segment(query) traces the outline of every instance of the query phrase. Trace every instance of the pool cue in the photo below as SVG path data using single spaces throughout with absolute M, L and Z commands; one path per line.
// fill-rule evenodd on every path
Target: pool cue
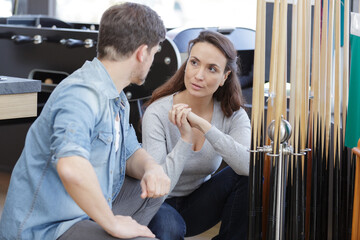
M 332 157 L 330 153 L 331 149 L 331 106 L 332 102 L 331 95 L 331 91 L 333 76 L 333 61 L 334 57 L 333 55 L 334 39 L 333 41 L 334 33 L 334 6 L 335 0 L 329 0 L 329 15 L 328 28 L 329 28 L 327 49 L 328 55 L 327 67 L 326 90 L 326 110 L 325 117 L 326 121 L 325 126 L 325 148 L 326 150 L 325 155 L 326 163 L 326 167 L 325 174 L 326 172 L 325 185 L 324 190 L 327 191 L 325 199 L 327 198 L 327 213 L 323 219 L 327 219 L 329 221 L 323 221 L 326 232 L 327 237 L 331 240 L 331 230 L 333 226 L 333 210 L 332 212 L 333 197 L 334 197 L 332 188 L 333 184 L 333 176 L 334 170 L 333 161 L 331 161 Z
M 276 93 L 275 102 L 276 106 L 274 114 L 274 130 L 272 154 L 275 161 L 275 170 L 271 173 L 274 180 L 272 185 L 273 191 L 271 191 L 273 203 L 269 208 L 269 219 L 274 220 L 269 222 L 268 239 L 283 239 L 284 235 L 284 207 L 283 194 L 284 190 L 283 187 L 284 181 L 282 177 L 283 169 L 283 158 L 280 151 L 281 144 L 280 127 L 283 110 L 283 105 L 286 100 L 283 89 L 285 85 L 286 81 L 285 75 L 286 71 L 286 65 L 287 31 L 287 11 L 288 5 L 287 0 L 282 0 L 280 3 L 279 34 L 278 63 Z
M 318 193 L 317 192 L 318 181 L 317 168 L 319 159 L 317 158 L 318 150 L 318 139 L 320 135 L 319 128 L 319 114 L 320 104 L 319 97 L 320 69 L 320 44 L 321 0 L 315 0 L 314 12 L 313 33 L 312 65 L 311 84 L 311 90 L 313 94 L 313 99 L 311 102 L 312 128 L 312 140 L 311 145 L 312 153 L 311 151 L 312 158 L 311 179 L 308 179 L 311 183 L 307 190 L 310 190 L 312 192 L 307 197 L 311 204 L 306 206 L 309 213 L 307 227 L 308 225 L 308 230 L 306 232 L 306 239 L 316 240 L 316 221 L 317 223 L 316 206 Z
M 307 144 L 309 136 L 309 128 L 308 124 L 309 118 L 309 96 L 310 74 L 310 62 L 311 24 L 310 22 L 311 18 L 311 4 L 310 0 L 306 0 L 303 4 L 302 15 L 303 25 L 302 32 L 303 42 L 302 40 L 303 48 L 303 53 L 302 66 L 303 76 L 301 92 L 301 98 L 303 99 L 301 102 L 301 109 L 302 109 L 300 117 L 300 152 L 306 151 L 306 154 L 301 155 L 299 158 L 300 162 L 299 189 L 300 193 L 299 202 L 299 234 L 298 238 L 303 239 L 305 238 L 306 202 L 306 192 L 307 166 L 309 158 L 308 157 L 308 149 Z
M 261 34 L 261 40 L 263 44 L 263 50 L 261 53 L 262 64 L 261 69 L 261 82 L 259 91 L 260 97 L 261 95 L 260 107 L 259 112 L 260 110 L 260 131 L 258 132 L 259 138 L 258 142 L 259 146 L 264 146 L 266 135 L 265 116 L 265 96 L 264 92 L 265 76 L 265 61 L 266 55 L 265 51 L 266 47 L 265 48 L 266 38 L 266 1 L 263 2 L 262 11 L 262 24 L 263 28 Z M 262 212 L 263 210 L 263 182 L 264 174 L 263 176 L 264 160 L 264 153 L 260 154 L 260 159 L 261 167 L 258 178 L 259 180 L 259 187 L 260 187 L 259 191 L 261 202 L 260 201 Z M 261 225 L 263 220 L 261 216 L 261 219 L 259 219 Z
M 351 229 L 351 218 L 352 214 L 350 211 L 350 202 L 353 200 L 350 196 L 351 191 L 349 186 L 353 186 L 350 176 L 351 176 L 351 159 L 348 159 L 348 149 L 344 146 L 346 127 L 346 123 L 348 103 L 348 97 L 349 75 L 349 17 L 350 7 L 349 0 L 344 0 L 344 25 L 343 32 L 344 36 L 343 53 L 343 67 L 342 106 L 342 129 L 343 133 L 342 138 L 342 147 L 343 162 L 342 175 L 342 188 L 346 192 L 344 201 L 343 205 L 344 211 L 346 211 L 344 222 L 346 223 L 343 230 L 343 235 L 345 235 L 346 239 L 350 239 L 350 231 L 347 229 Z
M 259 100 L 264 96 L 260 96 L 260 88 L 264 88 L 261 85 L 261 69 L 263 66 L 261 56 L 262 56 L 261 52 L 265 50 L 265 42 L 262 42 L 262 36 L 261 32 L 266 30 L 264 25 L 263 27 L 263 18 L 264 18 L 262 9 L 264 6 L 264 0 L 257 0 L 257 9 L 256 32 L 254 60 L 253 94 L 251 117 L 251 140 L 250 159 L 249 182 L 249 217 L 248 240 L 254 240 L 261 239 L 261 212 L 259 212 L 259 207 L 261 210 L 261 205 L 259 206 L 259 185 L 262 185 L 258 182 L 259 168 L 259 152 L 257 151 L 259 141 L 258 139 L 259 125 L 260 105 Z M 258 223 L 260 218 L 260 226 Z
M 273 96 L 276 85 L 277 69 L 278 40 L 279 36 L 278 26 L 279 22 L 279 0 L 275 0 L 274 3 L 272 30 L 271 54 L 270 61 L 269 86 L 267 106 L 267 119 L 265 127 L 267 128 L 270 124 L 273 119 L 274 104 L 274 100 Z M 268 217 L 269 196 L 270 192 L 270 173 L 273 168 L 272 165 L 273 165 L 272 160 L 268 155 L 264 155 L 264 173 L 263 196 L 263 238 L 266 239 L 266 229 Z M 265 140 L 266 145 L 270 145 L 272 143 L 268 135 Z
M 343 51 L 344 53 L 343 58 L 343 86 L 342 90 L 343 95 L 342 102 L 342 119 L 343 135 L 343 139 L 345 139 L 346 122 L 348 106 L 348 98 L 349 76 L 349 15 L 350 11 L 349 4 L 349 0 L 344 0 L 344 42 Z M 360 6 L 360 1 L 359 4 Z
M 324 226 L 323 222 L 327 219 L 327 193 L 325 184 L 326 178 L 326 171 L 327 161 L 325 153 L 325 125 L 326 121 L 325 116 L 326 110 L 325 106 L 326 100 L 326 92 L 327 64 L 328 59 L 327 55 L 328 35 L 328 1 L 323 1 L 322 12 L 321 35 L 321 41 L 320 52 L 321 56 L 320 67 L 320 132 L 321 130 L 320 139 L 320 143 L 318 167 L 318 175 L 319 179 L 317 188 L 319 192 L 319 196 L 317 199 L 317 224 L 316 239 L 321 239 L 322 237 L 327 235 L 326 227 L 327 223 Z
M 279 67 L 277 73 L 278 76 L 277 79 L 279 81 L 276 85 L 276 103 L 277 108 L 275 110 L 275 126 L 274 147 L 277 143 L 279 145 L 273 149 L 273 153 L 280 153 L 280 157 L 277 171 L 278 173 L 277 175 L 278 181 L 276 218 L 278 222 L 277 230 L 276 239 L 284 239 L 284 235 L 285 227 L 284 229 L 285 213 L 285 205 L 286 179 L 285 180 L 286 173 L 286 160 L 282 150 L 280 151 L 280 147 L 282 147 L 282 143 L 280 137 L 280 125 L 283 117 L 286 119 L 286 105 L 287 101 L 286 96 L 287 68 L 287 24 L 287 20 L 288 4 L 287 0 L 282 0 L 280 7 L 280 20 L 279 27 L 280 31 L 279 36 L 279 42 L 280 46 L 278 50 L 279 52 Z M 280 121 L 277 126 L 276 121 Z M 275 129 L 278 127 L 278 130 Z M 275 149 L 278 147 L 279 149 Z
M 261 10 L 261 17 L 262 15 L 261 22 L 262 20 L 261 27 L 262 25 L 261 36 L 262 50 L 260 54 L 261 56 L 260 79 L 260 83 L 259 94 L 260 98 L 259 105 L 259 117 L 260 119 L 259 124 L 259 128 L 257 133 L 258 135 L 257 139 L 258 141 L 257 146 L 264 146 L 265 133 L 264 120 L 264 93 L 265 71 L 265 53 L 266 31 L 266 2 L 263 0 Z M 257 224 L 262 232 L 263 212 L 263 176 L 264 154 L 259 152 L 259 157 L 257 171 L 257 207 L 259 214 L 260 212 L 258 219 L 257 217 L 256 226 Z
M 302 37 L 302 47 L 301 66 L 302 78 L 300 78 L 300 88 L 298 93 L 299 95 L 299 105 L 301 109 L 298 122 L 299 134 L 298 150 L 294 152 L 299 153 L 303 153 L 304 149 L 306 149 L 307 130 L 308 110 L 308 96 L 309 83 L 308 78 L 309 74 L 307 71 L 309 70 L 308 51 L 308 37 L 307 20 L 306 5 L 308 1 L 303 1 L 300 11 L 302 23 Z M 298 192 L 297 202 L 298 214 L 297 218 L 298 220 L 298 230 L 297 234 L 296 239 L 304 239 L 305 229 L 305 173 L 305 156 L 306 155 L 302 154 L 297 157 L 297 174 L 296 181 Z
M 305 187 L 306 191 L 305 192 L 306 196 L 305 197 L 306 200 L 305 205 L 305 239 L 309 239 L 310 223 L 311 204 L 312 198 L 311 194 L 312 190 L 313 162 L 313 157 L 314 125 L 314 119 L 316 116 L 314 108 L 314 100 L 310 98 L 314 96 L 314 83 L 310 83 L 310 77 L 311 75 L 309 70 L 308 82 L 310 89 L 311 94 L 309 94 L 309 106 L 308 127 L 307 140 L 306 144 L 312 150 L 307 153 L 306 158 L 306 164 Z M 311 42 L 313 41 L 315 46 L 315 40 L 316 42 L 315 36 L 319 34 L 313 33 L 313 39 L 311 39 L 311 22 L 312 4 L 309 0 L 306 5 L 307 21 L 307 27 L 309 35 L 308 39 L 307 53 L 309 54 L 307 57 L 310 67 L 310 58 L 316 61 L 313 56 L 314 52 L 314 48 L 312 53 L 310 50 Z M 314 28 L 316 27 L 316 23 L 317 19 L 316 14 L 316 3 L 315 1 L 314 22 Z M 313 70 L 315 77 L 316 75 L 316 70 Z M 314 69 L 314 63 L 312 62 L 312 68 Z M 311 81 L 315 81 L 313 77 Z M 320 55 L 318 52 L 318 56 Z
M 333 191 L 333 204 L 332 208 L 333 216 L 332 231 L 331 235 L 333 240 L 338 240 L 341 235 L 339 235 L 340 231 L 339 221 L 340 213 L 340 199 L 341 193 L 340 184 L 341 152 L 341 144 L 340 121 L 340 92 L 341 88 L 340 81 L 340 73 L 341 69 L 340 62 L 340 7 L 340 0 L 334 1 L 335 6 L 335 16 L 334 20 L 335 24 L 335 32 L 334 37 L 335 39 L 334 43 L 335 47 L 335 63 L 334 72 L 335 77 L 334 86 L 334 133 L 333 142 L 334 146 L 333 159 L 333 184 L 331 187 Z
M 290 101 L 294 101 L 294 109 L 289 109 L 294 112 L 293 126 L 294 132 L 291 145 L 293 145 L 294 153 L 291 157 L 291 161 L 293 165 L 292 173 L 293 182 L 291 190 L 291 213 L 290 220 L 291 224 L 290 229 L 290 239 L 298 239 L 301 227 L 301 224 L 299 224 L 299 218 L 300 208 L 298 200 L 299 200 L 301 191 L 300 185 L 301 163 L 300 158 L 294 154 L 300 153 L 301 132 L 300 131 L 300 112 L 304 111 L 301 106 L 302 96 L 302 85 L 304 69 L 303 70 L 304 65 L 303 61 L 304 57 L 303 30 L 304 26 L 303 15 L 304 4 L 303 1 L 298 1 L 297 11 L 296 15 L 297 21 L 297 28 L 292 31 L 296 31 L 296 57 L 295 61 L 296 67 L 295 69 L 296 75 L 294 83 L 295 83 L 292 87 L 296 89 L 295 96 L 291 96 Z
M 360 138 L 357 145 L 357 147 L 352 148 L 352 153 L 355 164 L 355 176 L 354 197 L 353 206 L 352 227 L 351 240 L 356 240 L 360 238 L 360 229 L 359 231 L 360 223 L 359 219 L 360 215 L 359 213 L 360 211 L 360 186 L 359 188 L 360 180 L 360 168 L 359 164 L 360 158 Z
M 296 59 L 297 41 L 296 43 L 297 37 L 297 4 L 293 3 L 292 8 L 292 22 L 291 45 L 291 50 L 290 73 L 290 85 L 292 86 L 290 90 L 289 109 L 289 122 L 294 129 L 295 109 L 295 104 L 296 86 L 296 69 Z M 294 183 L 293 175 L 294 169 L 294 163 L 293 158 L 291 155 L 289 158 L 288 170 L 287 183 L 287 191 L 286 200 L 287 204 L 286 206 L 287 210 L 285 214 L 286 218 L 286 239 L 291 239 L 292 227 L 293 225 L 291 219 L 292 219 L 293 211 L 292 202 L 293 204 L 292 195 L 292 191 Z M 292 134 L 289 141 L 291 143 L 293 143 L 294 134 Z
M 360 188 L 357 186 L 360 182 L 360 168 L 358 158 L 360 157 L 356 156 L 356 155 L 354 151 L 357 148 L 353 148 L 352 151 L 352 162 L 353 164 L 352 179 L 354 179 L 354 186 L 352 189 L 352 194 L 354 198 L 352 204 L 352 208 L 353 212 L 352 217 L 351 238 L 351 240 L 358 240 L 359 236 L 359 227 L 358 229 L 359 221 L 359 217 L 360 207 L 359 209 L 360 203 Z M 358 148 L 360 148 L 360 140 L 358 143 Z

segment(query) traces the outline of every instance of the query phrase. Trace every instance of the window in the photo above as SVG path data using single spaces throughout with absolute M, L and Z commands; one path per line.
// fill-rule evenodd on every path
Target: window
M 255 29 L 256 25 L 256 0 L 143 0 L 131 1 L 147 5 L 156 11 L 162 18 L 167 28 L 173 28 L 186 26 L 191 27 L 242 27 Z M 98 24 L 102 14 L 108 7 L 120 2 L 116 0 L 56 0 L 56 18 L 67 22 L 80 23 L 91 23 Z
M 0 0 L 0 17 L 8 17 L 12 15 L 12 0 Z

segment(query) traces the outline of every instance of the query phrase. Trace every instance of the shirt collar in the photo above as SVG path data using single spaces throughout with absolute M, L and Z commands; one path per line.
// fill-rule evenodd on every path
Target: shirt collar
M 102 63 L 99 59 L 95 57 L 93 60 L 93 62 L 98 73 L 101 77 L 102 81 L 101 86 L 102 84 L 102 90 L 106 96 L 110 99 L 114 99 L 120 96 L 115 85 L 112 79 L 106 69 Z
M 113 100 L 115 100 L 115 104 L 120 108 L 124 110 L 126 106 L 126 102 L 128 101 L 124 92 L 123 91 Z

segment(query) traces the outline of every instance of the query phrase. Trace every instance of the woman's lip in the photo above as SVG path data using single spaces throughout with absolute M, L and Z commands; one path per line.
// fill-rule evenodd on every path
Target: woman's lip
M 196 89 L 201 89 L 202 87 L 196 84 L 192 83 L 192 86 Z

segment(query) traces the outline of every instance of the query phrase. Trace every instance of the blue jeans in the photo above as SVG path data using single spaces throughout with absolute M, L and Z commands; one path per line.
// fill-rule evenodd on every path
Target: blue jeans
M 162 240 L 176 240 L 197 235 L 209 229 L 221 221 L 220 233 L 212 239 L 221 240 L 227 240 L 234 239 L 238 240 L 247 239 L 248 217 L 248 177 L 237 175 L 230 167 L 226 167 L 202 185 L 188 196 L 169 198 L 164 202 L 157 213 L 151 221 L 149 227 L 156 237 Z

